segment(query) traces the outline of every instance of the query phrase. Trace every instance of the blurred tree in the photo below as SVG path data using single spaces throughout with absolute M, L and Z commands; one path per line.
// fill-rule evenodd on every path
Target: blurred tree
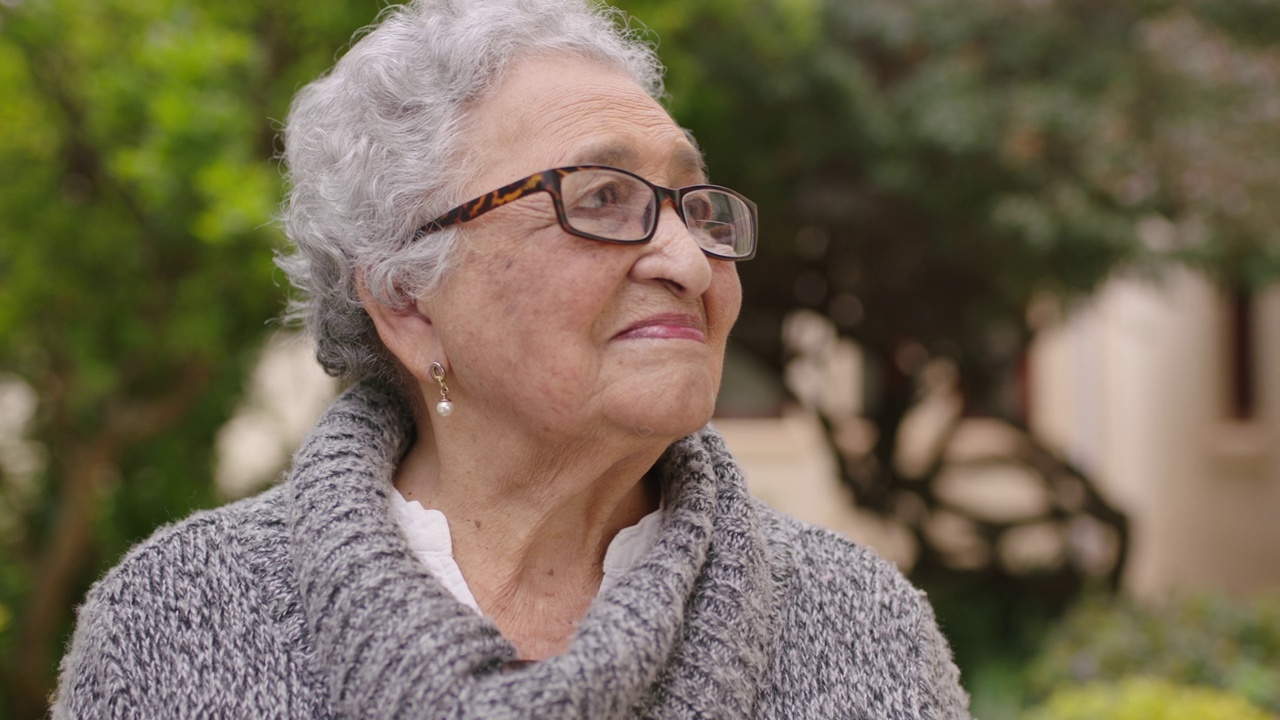
M 26 433 L 43 460 L 25 467 L 0 463 L 0 715 L 42 716 L 73 608 L 92 579 L 156 526 L 215 502 L 211 463 L 212 437 L 231 411 L 249 364 L 282 300 L 270 259 L 278 232 L 269 223 L 282 186 L 273 158 L 276 118 L 283 118 L 292 90 L 330 65 L 336 49 L 379 10 L 374 2 L 184 2 L 180 0 L 20 0 L 0 4 L 0 200 L 0 381 L 28 385 L 39 401 Z
M 1013 607 L 1029 597 L 1051 614 L 1095 576 L 1118 582 L 1127 546 L 1127 522 L 1084 473 L 1042 443 L 1026 425 L 1024 356 L 1038 324 L 1119 271 L 1152 274 L 1171 260 L 1193 263 L 1230 288 L 1255 288 L 1275 278 L 1280 265 L 1280 57 L 1280 4 L 1263 0 L 1227 4 L 1205 1 L 997 0 L 956 3 L 929 0 L 705 0 L 631 0 L 623 4 L 656 31 L 669 66 L 673 113 L 700 138 L 716 180 L 740 189 L 760 203 L 764 244 L 757 259 L 741 266 L 746 301 L 733 340 L 782 376 L 805 352 L 805 326 L 855 341 L 865 360 L 863 418 L 828 407 L 821 390 L 800 399 L 818 411 L 856 504 L 905 527 L 918 549 L 913 573 L 954 616 L 942 619 L 952 634 L 975 628 L 974 646 L 994 646 L 1002 629 L 968 621 L 974 594 L 1009 604 L 997 613 L 1006 625 L 1023 622 Z M 1033 516 L 994 519 L 956 503 L 942 485 L 966 467 L 1018 466 L 1049 499 Z M 953 413 L 918 459 L 908 462 L 904 428 L 940 379 L 952 388 Z M 996 418 L 1010 439 L 1005 452 L 961 461 L 951 440 L 965 417 Z M 1063 551 L 1032 567 L 1011 567 L 1000 551 L 1017 549 L 1026 529 L 1054 531 Z

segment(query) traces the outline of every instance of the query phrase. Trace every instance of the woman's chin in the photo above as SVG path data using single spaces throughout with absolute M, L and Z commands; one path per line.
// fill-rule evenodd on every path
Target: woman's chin
M 715 404 L 715 394 L 705 398 L 697 395 L 669 396 L 656 401 L 651 397 L 629 406 L 615 418 L 615 424 L 633 431 L 639 437 L 668 439 L 672 441 L 686 436 L 704 427 L 711 419 Z

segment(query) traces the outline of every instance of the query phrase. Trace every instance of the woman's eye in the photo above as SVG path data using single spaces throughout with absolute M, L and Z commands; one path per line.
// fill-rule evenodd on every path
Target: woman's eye
M 584 209 L 599 209 L 619 205 L 623 200 L 623 192 L 618 183 L 607 183 L 599 186 L 590 191 L 583 200 L 579 202 L 578 206 Z
M 714 214 L 714 209 L 711 202 L 707 198 L 696 196 L 691 196 L 685 199 L 684 208 L 686 216 L 691 223 L 703 223 L 712 218 Z
M 644 238 L 648 232 L 647 224 L 652 222 L 653 193 L 642 182 L 616 171 L 589 171 L 569 175 L 563 183 L 565 215 L 571 229 L 595 237 L 621 241 L 634 241 Z

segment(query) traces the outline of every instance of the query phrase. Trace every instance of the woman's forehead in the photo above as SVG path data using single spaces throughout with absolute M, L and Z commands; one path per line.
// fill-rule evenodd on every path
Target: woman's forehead
M 512 67 L 491 96 L 475 108 L 470 140 L 484 159 L 478 173 L 498 182 L 552 167 L 579 164 L 611 165 L 642 173 L 659 173 L 670 177 L 650 178 L 663 181 L 694 181 L 704 175 L 701 155 L 668 113 L 629 77 L 618 71 L 587 60 L 561 56 L 531 58 Z

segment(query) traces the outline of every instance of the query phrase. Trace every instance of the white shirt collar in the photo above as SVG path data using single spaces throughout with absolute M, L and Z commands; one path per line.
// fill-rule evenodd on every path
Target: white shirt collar
M 418 501 L 408 501 L 397 491 L 392 496 L 393 514 L 406 536 L 412 553 L 460 602 L 483 615 L 453 555 L 451 535 L 447 519 L 440 510 L 424 508 Z M 663 512 L 661 507 L 642 518 L 635 524 L 619 531 L 608 546 L 603 564 L 603 577 L 598 594 L 603 594 L 620 580 L 654 544 L 661 528 Z

